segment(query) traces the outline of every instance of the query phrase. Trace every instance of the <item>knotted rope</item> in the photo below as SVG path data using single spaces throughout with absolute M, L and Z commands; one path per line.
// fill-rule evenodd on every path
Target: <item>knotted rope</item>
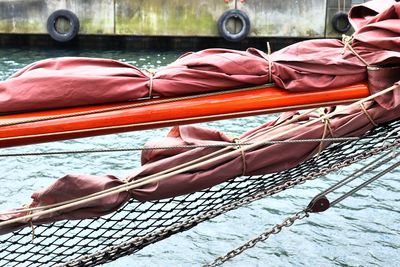
M 353 40 L 354 40 L 354 36 L 348 36 L 343 34 L 342 37 L 342 41 L 344 45 L 343 52 L 342 50 L 342 55 L 347 51 L 345 50 L 349 49 L 353 55 L 354 55 L 367 66 L 370 67 L 370 64 L 364 59 L 361 56 L 352 46 Z
M 154 77 L 156 73 L 156 70 L 152 69 L 148 69 L 150 70 L 146 70 L 146 73 L 149 78 L 149 99 L 152 99 L 153 95 L 152 97 L 153 89 L 153 85 Z
M 328 130 L 330 135 L 330 136 L 334 137 L 332 129 L 330 118 L 326 116 L 328 114 L 326 114 L 324 109 L 318 109 L 319 114 L 321 119 L 324 124 L 323 135 L 322 133 L 321 141 L 319 145 L 318 153 L 317 154 L 317 158 L 319 157 L 323 149 L 323 145 L 327 136 Z
M 245 156 L 246 156 L 240 139 L 238 138 L 234 138 L 233 141 L 234 143 L 238 144 L 237 150 L 238 148 L 241 152 L 242 166 L 242 176 L 245 176 L 247 171 L 246 159 Z
M 375 127 L 379 125 L 374 121 L 372 117 L 366 109 L 364 105 L 364 103 L 360 103 L 361 110 L 363 111 L 366 116 L 373 126 L 375 126 Z
M 272 80 L 272 66 L 271 53 L 271 49 L 270 44 L 271 43 L 267 42 L 267 53 L 268 67 L 269 73 L 268 71 L 269 77 L 269 83 L 270 83 L 274 82 Z

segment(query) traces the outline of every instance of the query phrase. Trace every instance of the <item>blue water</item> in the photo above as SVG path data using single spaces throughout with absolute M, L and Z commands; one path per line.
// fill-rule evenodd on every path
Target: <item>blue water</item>
M 398 266 L 400 259 L 400 170 L 396 170 L 346 200 L 337 206 L 321 214 L 314 214 L 249 250 L 224 265 L 227 266 Z M 201 224 L 190 230 L 173 236 L 165 240 L 147 247 L 133 255 L 122 258 L 104 266 L 198 266 L 210 261 L 247 241 L 306 206 L 314 195 L 331 185 L 341 177 L 351 172 L 352 168 L 361 167 L 367 161 L 337 173 L 329 175 L 254 203 Z M 68 173 L 109 174 L 124 177 L 139 165 L 140 153 L 125 152 L 119 153 L 0 158 L 0 210 L 19 206 L 29 202 L 31 192 Z M 63 56 L 81 56 L 111 58 L 131 63 L 141 68 L 157 68 L 165 65 L 174 60 L 183 52 L 131 51 L 79 51 L 57 50 L 0 49 L 0 78 L 4 79 L 17 70 L 34 61 L 50 57 Z M 5 149 L 1 149 L 0 153 L 35 152 L 41 151 L 135 147 L 144 144 L 147 140 L 165 135 L 169 130 L 165 128 L 155 130 L 96 137 Z M 201 124 L 204 126 L 219 129 L 231 135 L 237 135 L 270 119 L 270 115 Z

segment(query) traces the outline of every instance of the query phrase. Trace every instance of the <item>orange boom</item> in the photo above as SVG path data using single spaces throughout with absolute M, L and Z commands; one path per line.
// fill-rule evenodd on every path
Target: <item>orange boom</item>
M 369 95 L 367 84 L 361 83 L 350 86 L 332 89 L 318 90 L 307 92 L 290 92 L 276 87 L 264 86 L 255 88 L 243 89 L 200 95 L 175 98 L 163 98 L 110 104 L 59 109 L 7 115 L 0 116 L 0 147 L 8 147 L 53 141 L 140 130 L 192 123 L 263 114 L 348 103 Z

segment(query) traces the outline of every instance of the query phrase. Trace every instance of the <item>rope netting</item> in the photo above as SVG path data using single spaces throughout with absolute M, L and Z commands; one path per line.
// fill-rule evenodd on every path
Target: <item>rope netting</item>
M 396 148 L 400 146 L 399 132 L 400 120 L 392 122 L 375 128 L 359 139 L 332 144 L 319 155 L 296 167 L 282 172 L 263 176 L 239 177 L 209 189 L 183 196 L 144 203 L 132 200 L 115 213 L 99 218 L 76 221 L 65 221 L 22 229 L 12 233 L 0 236 L 0 266 L 47 266 L 51 265 L 82 266 L 92 266 L 112 261 L 116 259 L 136 252 L 148 245 L 166 238 L 176 233 L 187 230 L 204 221 L 266 196 L 272 195 L 306 181 L 320 177 L 387 150 Z

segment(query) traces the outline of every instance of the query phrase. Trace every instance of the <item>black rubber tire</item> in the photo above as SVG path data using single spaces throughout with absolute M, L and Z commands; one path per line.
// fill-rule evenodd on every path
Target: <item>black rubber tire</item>
M 332 26 L 336 32 L 341 33 L 343 34 L 348 32 L 350 30 L 351 26 L 351 25 L 349 21 L 348 14 L 345 12 L 337 12 L 332 18 Z M 344 27 L 340 27 L 340 21 L 344 21 L 345 22 L 345 26 Z
M 225 39 L 229 41 L 236 42 L 240 41 L 247 37 L 250 31 L 251 26 L 250 21 L 250 20 L 247 14 L 240 10 L 236 9 L 232 9 L 224 12 L 218 21 L 218 30 L 220 35 Z M 228 31 L 227 27 L 227 23 L 230 18 L 235 18 L 241 20 L 243 26 L 239 33 L 232 33 Z
M 49 34 L 55 41 L 62 42 L 66 42 L 70 41 L 75 38 L 78 34 L 80 26 L 80 23 L 78 17 L 72 12 L 68 10 L 58 10 L 54 12 L 48 17 L 47 24 L 47 30 Z M 66 18 L 70 23 L 71 25 L 70 30 L 66 33 L 61 33 L 57 31 L 56 26 L 56 21 L 61 17 Z

